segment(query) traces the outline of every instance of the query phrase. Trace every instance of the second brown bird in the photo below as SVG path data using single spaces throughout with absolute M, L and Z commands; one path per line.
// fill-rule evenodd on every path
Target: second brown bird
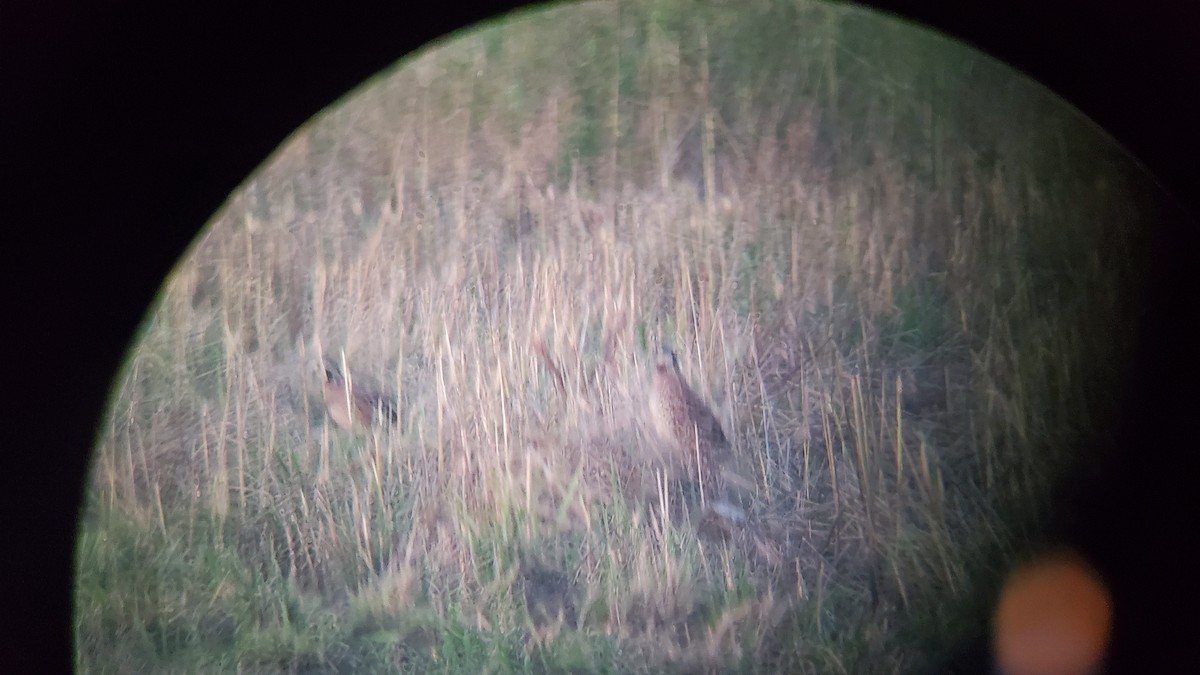
M 345 379 L 333 368 L 325 368 L 326 380 L 323 387 L 323 396 L 327 411 L 331 419 L 341 428 L 352 431 L 371 427 L 378 422 L 388 421 L 394 424 L 397 420 L 397 411 L 395 401 L 390 397 L 380 393 L 348 385 Z

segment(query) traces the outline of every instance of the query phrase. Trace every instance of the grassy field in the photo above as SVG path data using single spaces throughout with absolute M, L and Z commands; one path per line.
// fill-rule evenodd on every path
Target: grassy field
M 869 137 L 828 131 L 827 111 L 799 106 L 783 111 L 773 129 L 725 128 L 718 110 L 676 130 L 682 146 L 699 146 L 692 173 L 663 158 L 647 130 L 644 153 L 622 145 L 591 158 L 562 151 L 589 110 L 568 83 L 525 90 L 527 114 L 481 112 L 469 78 L 454 78 L 455 44 L 423 56 L 307 126 L 232 196 L 163 288 L 118 379 L 98 442 L 79 532 L 76 631 L 80 667 L 87 672 L 927 672 L 984 630 L 994 591 L 1007 567 L 1036 544 L 1057 487 L 1106 460 L 1097 436 L 1118 402 L 1114 390 L 1134 336 L 1128 327 L 1144 189 L 1112 143 L 1027 82 L 981 92 L 1018 91 L 1024 116 L 937 141 L 938 161 L 919 171 L 880 108 L 861 111 Z M 647 418 L 648 385 L 658 338 L 676 346 L 684 375 L 715 410 L 733 446 L 732 468 L 753 486 L 739 494 L 749 520 L 716 533 L 700 529 L 695 513 L 671 507 L 679 480 Z M 399 423 L 356 436 L 329 423 L 320 396 L 323 362 L 346 364 L 356 380 L 397 395 Z M 533 57 L 484 50 L 493 33 L 480 33 L 462 51 L 508 64 Z M 604 166 L 613 163 L 648 179 L 605 180 Z M 819 145 L 844 158 L 863 143 L 873 151 L 833 165 Z M 688 108 L 672 98 L 660 110 Z

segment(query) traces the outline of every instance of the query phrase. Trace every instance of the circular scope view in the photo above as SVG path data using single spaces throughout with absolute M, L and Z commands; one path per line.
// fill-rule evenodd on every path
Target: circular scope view
M 997 606 L 1005 579 L 1034 556 L 1060 487 L 1087 478 L 1111 458 L 1103 438 L 1118 409 L 1136 333 L 1137 292 L 1147 253 L 1143 226 L 1162 204 L 1157 186 L 1109 136 L 1042 86 L 968 46 L 880 13 L 807 1 L 698 4 L 668 0 L 545 7 L 463 31 L 427 47 L 315 116 L 233 193 L 164 283 L 115 382 L 97 442 L 78 535 L 75 624 L 78 665 L 85 672 L 414 673 L 943 672 L 967 643 L 995 644 L 1003 672 L 1086 672 L 1101 662 L 1113 608 L 1083 561 L 1016 576 L 1013 600 Z M 1095 606 L 1043 654 L 1023 626 L 1047 588 L 1063 588 Z M 1069 657 L 1077 670 L 1036 670 Z

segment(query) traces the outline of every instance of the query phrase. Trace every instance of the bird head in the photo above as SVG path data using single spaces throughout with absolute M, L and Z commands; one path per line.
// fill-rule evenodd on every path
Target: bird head
M 324 370 L 326 381 L 330 383 L 339 384 L 342 382 L 342 378 L 335 369 L 327 366 Z
M 656 367 L 663 369 L 678 370 L 678 361 L 675 352 L 665 344 L 660 344 L 656 360 Z

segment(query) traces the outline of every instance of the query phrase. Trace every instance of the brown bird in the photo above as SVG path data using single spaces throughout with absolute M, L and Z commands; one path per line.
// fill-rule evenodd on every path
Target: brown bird
M 336 370 L 326 367 L 325 372 L 326 379 L 323 389 L 324 399 L 329 416 L 339 427 L 348 430 L 367 428 L 378 422 L 385 421 L 396 422 L 398 417 L 395 402 L 392 398 L 377 392 L 365 390 L 352 386 L 348 386 L 346 381 Z
M 719 422 L 711 410 L 683 378 L 674 352 L 663 345 L 656 363 L 651 398 L 651 409 L 654 425 L 658 434 L 671 444 L 681 465 L 691 480 L 699 480 L 702 501 L 710 502 L 721 497 L 723 490 L 719 461 L 729 449 L 729 444 Z

